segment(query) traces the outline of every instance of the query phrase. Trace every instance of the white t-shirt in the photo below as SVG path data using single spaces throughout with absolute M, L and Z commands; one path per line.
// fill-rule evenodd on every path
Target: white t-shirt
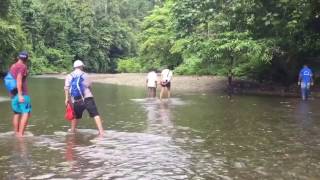
M 147 78 L 147 87 L 156 87 L 157 78 L 157 74 L 153 71 L 152 71 L 148 73 Z
M 171 70 L 167 69 L 163 69 L 165 70 L 162 70 L 161 74 L 162 78 L 162 81 L 166 81 L 170 82 L 172 78 L 173 74 Z

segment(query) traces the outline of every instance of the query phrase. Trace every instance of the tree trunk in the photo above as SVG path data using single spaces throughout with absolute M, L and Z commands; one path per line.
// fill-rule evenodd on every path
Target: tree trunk
M 107 0 L 104 7 L 104 11 L 106 17 L 108 13 L 108 1 Z
M 228 97 L 231 98 L 233 93 L 233 86 L 232 81 L 233 77 L 231 72 L 229 72 L 228 77 Z

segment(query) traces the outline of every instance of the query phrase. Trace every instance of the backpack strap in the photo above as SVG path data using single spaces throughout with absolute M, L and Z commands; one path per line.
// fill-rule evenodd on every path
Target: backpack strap
M 84 95 L 82 93 L 81 89 L 79 85 L 80 83 L 79 82 L 81 77 L 82 79 L 82 76 L 86 73 L 83 73 L 79 76 L 77 84 L 82 100 L 84 101 Z

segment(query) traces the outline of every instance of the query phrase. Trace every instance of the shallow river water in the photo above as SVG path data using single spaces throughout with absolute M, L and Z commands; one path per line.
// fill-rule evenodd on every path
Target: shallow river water
M 301 179 L 312 180 L 320 179 L 320 100 L 315 99 L 305 103 L 295 98 L 245 96 L 235 96 L 231 101 L 222 94 L 217 93 L 199 94 L 173 92 L 173 97 L 169 100 L 145 99 L 145 89 L 123 86 L 95 84 L 93 90 L 98 108 L 104 123 L 106 134 L 104 138 L 98 138 L 94 122 L 86 113 L 79 125 L 79 131 L 76 135 L 68 134 L 69 124 L 64 118 L 64 103 L 63 80 L 40 78 L 32 78 L 30 82 L 29 89 L 32 100 L 33 111 L 27 131 L 26 137 L 18 139 L 13 136 L 12 132 L 10 103 L 7 94 L 1 85 L 0 90 L 0 179 L 139 179 L 220 179 L 224 180 L 241 179 L 247 180 L 254 179 Z

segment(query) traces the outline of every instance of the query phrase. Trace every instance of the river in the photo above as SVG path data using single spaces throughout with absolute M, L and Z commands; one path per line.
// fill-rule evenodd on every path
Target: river
M 230 101 L 224 94 L 214 93 L 201 94 L 178 92 L 173 92 L 173 97 L 169 100 L 146 99 L 144 89 L 131 87 L 101 84 L 94 84 L 93 93 L 106 130 L 105 138 L 98 138 L 94 121 L 86 114 L 79 124 L 79 131 L 76 135 L 68 134 L 69 124 L 64 118 L 64 96 L 62 80 L 47 78 L 31 78 L 29 86 L 30 95 L 32 99 L 33 113 L 26 133 L 26 137 L 18 139 L 13 136 L 12 132 L 10 103 L 4 88 L 0 87 L 0 179 L 144 179 L 221 179 L 225 180 L 240 179 L 248 180 L 252 179 L 320 179 L 320 101 L 316 99 L 305 102 L 295 98 L 249 96 L 236 96 Z

